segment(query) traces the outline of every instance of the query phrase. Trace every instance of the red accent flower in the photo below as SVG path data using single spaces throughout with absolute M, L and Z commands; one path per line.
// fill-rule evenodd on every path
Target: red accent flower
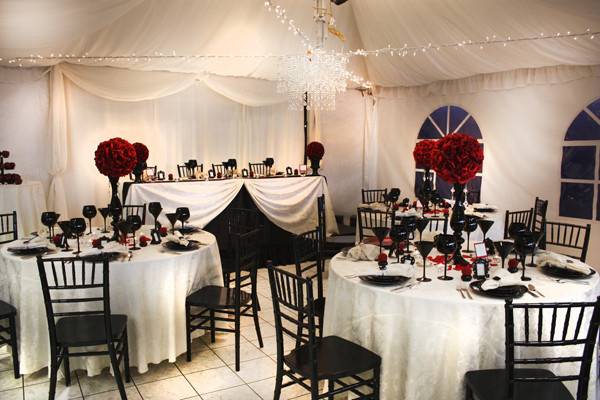
M 388 257 L 387 254 L 383 253 L 380 253 L 377 258 L 378 263 L 381 264 L 387 264 Z
M 120 138 L 113 138 L 99 144 L 95 152 L 95 164 L 100 173 L 109 177 L 113 177 L 117 178 L 129 174 L 133 169 L 137 162 L 137 157 L 135 147 L 125 140 Z
M 168 231 L 167 227 L 160 227 L 159 232 L 161 234 L 159 235 L 163 237 L 167 236 L 168 232 Z
M 13 162 L 4 162 L 2 165 L 2 167 L 6 170 L 13 170 L 15 167 L 15 163 Z
M 97 248 L 101 246 L 101 239 L 93 239 L 92 242 L 92 247 Z
M 60 246 L 61 242 L 62 236 L 61 234 L 57 234 L 52 237 L 52 242 L 53 240 L 54 245 L 59 246 Z
M 10 156 L 10 152 L 7 150 L 3 150 L 5 151 L 0 152 L 0 155 L 4 158 L 6 158 Z
M 148 236 L 142 235 L 139 239 L 140 246 L 144 247 L 152 240 Z
M 472 274 L 472 266 L 470 265 L 462 265 L 461 268 L 461 272 L 463 276 L 468 276 Z
M 450 184 L 464 184 L 473 178 L 481 169 L 484 157 L 483 149 L 475 138 L 461 133 L 450 134 L 439 140 L 438 140 L 432 156 L 433 163 L 432 164 L 433 168 L 440 177 Z
M 508 261 L 508 267 L 513 269 L 518 267 L 519 261 L 517 259 L 513 258 Z
M 139 164 L 143 163 L 147 161 L 149 155 L 149 151 L 147 147 L 142 143 L 137 142 L 132 144 L 135 149 L 136 153 L 137 163 Z
M 416 144 L 413 152 L 413 156 L 416 163 L 417 168 L 430 169 L 433 167 L 433 160 L 432 158 L 434 150 L 436 146 L 436 141 L 432 140 L 422 140 Z
M 23 182 L 21 176 L 18 174 L 13 174 L 14 176 L 14 183 L 18 185 L 21 185 Z
M 307 157 L 312 160 L 314 159 L 318 159 L 319 160 L 323 158 L 325 151 L 324 147 L 320 142 L 314 141 L 307 145 L 306 152 Z

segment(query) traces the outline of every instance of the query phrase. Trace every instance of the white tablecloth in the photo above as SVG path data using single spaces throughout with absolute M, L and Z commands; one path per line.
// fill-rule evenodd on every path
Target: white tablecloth
M 141 184 L 132 184 L 127 195 L 126 204 L 141 204 L 159 200 L 163 208 L 163 212 L 159 219 L 162 224 L 169 226 L 165 213 L 172 212 L 178 207 L 189 207 L 191 216 L 189 223 L 203 227 L 222 212 L 235 197 L 244 185 L 258 208 L 272 223 L 289 232 L 297 234 L 314 229 L 318 225 L 317 210 L 317 197 L 325 193 L 327 225 L 328 234 L 338 233 L 334 212 L 325 179 L 321 176 L 307 176 L 303 177 L 248 179 L 233 179 L 206 181 L 178 182 L 164 182 Z
M 421 283 L 409 290 L 393 292 L 389 288 L 367 285 L 359 279 L 345 276 L 360 274 L 374 274 L 379 272 L 376 262 L 354 262 L 338 255 L 331 259 L 325 315 L 325 334 L 340 336 L 368 348 L 382 357 L 381 399 L 458 400 L 464 399 L 464 373 L 471 370 L 505 367 L 504 301 L 479 296 L 472 291 L 473 300 L 463 299 L 456 290 L 460 273 L 453 270 L 448 273 L 456 278 L 451 281 L 442 281 L 435 278 L 443 273 L 443 267 L 433 266 L 428 261 L 427 276 L 433 280 L 427 283 Z M 514 302 L 594 301 L 599 292 L 600 282 L 597 274 L 587 281 L 589 286 L 570 283 L 558 284 L 534 268 L 527 268 L 526 274 L 533 278 L 531 283 L 544 294 L 546 298 L 533 298 L 529 293 Z M 593 360 L 590 378 L 590 394 L 594 394 L 596 379 L 596 366 Z M 417 267 L 415 275 L 420 276 L 422 269 Z M 570 368 L 578 368 L 578 364 L 570 364 Z M 549 321 L 545 321 L 545 327 L 549 328 Z M 570 369 L 575 375 L 578 370 Z
M 190 292 L 207 285 L 223 285 L 220 257 L 215 237 L 206 231 L 193 236 L 205 244 L 195 251 L 178 253 L 167 252 L 161 245 L 151 245 L 134 252 L 130 261 L 115 261 L 110 264 L 111 311 L 115 314 L 127 314 L 128 320 L 130 366 L 137 366 L 140 372 L 146 372 L 150 363 L 158 363 L 166 359 L 172 362 L 186 349 L 185 332 L 185 298 Z M 49 339 L 42 290 L 35 258 L 23 259 L 7 252 L 8 243 L 0 251 L 0 298 L 14 305 L 18 311 L 20 373 L 31 373 L 49 365 Z M 101 369 L 109 365 L 108 357 L 90 357 L 85 359 L 75 358 L 71 361 L 72 369 L 85 368 L 91 376 L 100 373 Z M 55 256 L 64 256 L 71 253 L 58 252 Z
M 46 211 L 46 203 L 44 191 L 41 182 L 37 181 L 27 181 L 20 185 L 0 185 L 0 213 L 8 213 L 17 210 L 18 233 L 20 238 L 34 231 L 36 231 L 43 226 L 40 221 L 42 212 Z

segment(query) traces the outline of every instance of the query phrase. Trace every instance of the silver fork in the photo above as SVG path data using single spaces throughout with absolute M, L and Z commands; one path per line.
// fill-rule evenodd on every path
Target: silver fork
M 415 282 L 402 286 L 390 289 L 391 292 L 399 292 L 405 290 L 409 290 L 418 285 L 421 282 Z

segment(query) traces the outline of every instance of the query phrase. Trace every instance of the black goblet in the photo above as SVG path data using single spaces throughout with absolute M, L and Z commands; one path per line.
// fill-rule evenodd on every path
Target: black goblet
M 148 210 L 155 220 L 155 229 L 158 229 L 158 223 L 157 219 L 160 214 L 162 210 L 162 207 L 160 202 L 150 202 L 148 205 Z
M 58 224 L 62 231 L 65 238 L 65 242 L 64 240 L 65 245 L 64 249 L 61 251 L 65 252 L 70 251 L 69 245 L 67 239 L 71 238 L 72 233 L 70 225 L 70 221 L 64 220 L 66 221 L 59 221 Z
M 190 212 L 188 207 L 180 207 L 176 209 L 177 221 L 178 219 L 181 223 L 181 229 L 183 232 L 184 227 L 184 223 L 190 218 Z
M 138 215 L 128 215 L 125 221 L 131 225 L 131 232 L 133 235 L 133 247 L 131 247 L 131 250 L 138 250 L 141 248 L 136 246 L 135 232 L 140 229 L 142 225 L 142 221 L 140 216 Z
M 471 215 L 465 215 L 465 224 L 463 230 L 468 233 L 467 234 L 467 247 L 465 251 L 465 253 L 472 253 L 472 250 L 470 250 L 470 234 L 476 230 L 478 226 L 478 217 Z
M 174 226 L 178 219 L 178 217 L 177 213 L 167 213 L 165 214 L 172 226 L 171 233 L 174 233 L 175 229 Z
M 122 220 L 117 223 L 117 227 L 121 235 L 125 237 L 125 243 L 126 245 L 128 235 L 131 233 L 133 228 L 131 223 L 126 220 Z
M 389 236 L 393 241 L 393 247 L 390 251 L 390 256 L 392 255 L 392 251 L 396 251 L 397 262 L 395 263 L 400 263 L 400 243 L 405 241 L 408 235 L 404 227 L 398 225 L 394 225 L 390 230 Z
M 436 248 L 440 253 L 444 255 L 444 275 L 437 278 L 443 280 L 451 280 L 454 278 L 447 276 L 447 272 L 448 256 L 456 251 L 457 244 L 456 237 L 452 234 L 439 234 L 435 237 L 434 241 Z
M 436 213 L 438 204 L 439 204 L 442 199 L 438 192 L 436 191 L 434 191 L 431 196 L 431 201 L 433 204 L 433 210 L 434 214 Z
M 77 241 L 77 250 L 72 253 L 74 254 L 78 254 L 81 252 L 80 249 L 80 236 L 85 232 L 86 228 L 86 223 L 84 218 L 72 218 L 70 221 L 70 226 L 71 232 L 75 234 Z
M 416 220 L 416 228 L 419 232 L 420 236 L 420 240 L 422 241 L 422 234 L 423 232 L 426 228 L 430 221 L 428 218 L 424 217 Z
M 426 261 L 427 257 L 430 253 L 434 246 L 433 241 L 419 241 L 414 243 L 417 249 L 423 258 L 423 273 L 422 277 L 416 279 L 421 282 L 429 282 L 432 280 L 426 277 L 425 266 L 426 268 Z
M 531 278 L 525 276 L 526 262 L 526 258 L 527 254 L 534 252 L 535 244 L 535 239 L 533 233 L 529 231 L 521 232 L 516 238 L 515 243 L 515 249 L 519 255 L 522 268 L 522 272 L 521 281 L 530 281 Z
M 510 241 L 498 241 L 493 243 L 500 256 L 502 261 L 502 267 L 504 270 L 505 264 L 505 260 L 507 256 L 511 253 L 514 248 L 514 242 Z
M 110 209 L 107 207 L 103 207 L 98 209 L 103 219 L 103 222 L 104 228 L 102 232 L 103 233 L 108 233 L 107 228 L 106 220 L 110 212 Z
M 477 222 L 483 234 L 483 240 L 485 243 L 487 233 L 491 227 L 494 223 L 494 222 L 495 221 L 486 219 L 480 218 Z
M 514 222 L 509 225 L 508 230 L 508 234 L 511 239 L 516 243 L 517 237 L 522 234 L 528 231 L 526 224 L 519 222 Z M 515 252 L 515 258 L 516 260 L 518 255 Z
M 83 205 L 82 213 L 85 218 L 88 218 L 89 224 L 89 233 L 91 236 L 92 232 L 92 218 L 94 218 L 97 214 L 97 210 L 95 206 L 93 205 L 85 205 L 84 207 Z
M 408 234 L 406 242 L 407 246 L 406 247 L 406 252 L 410 254 L 410 235 L 413 234 L 416 229 L 417 225 L 416 221 L 416 217 L 412 216 L 408 217 L 406 217 L 402 218 L 401 224 L 406 230 Z
M 382 249 L 382 245 L 383 241 L 387 236 L 390 231 L 390 228 L 386 227 L 373 227 L 372 230 L 379 242 L 379 252 L 381 253 Z
M 534 263 L 534 259 L 536 251 L 543 236 L 545 236 L 545 232 L 535 231 L 536 232 L 532 232 L 533 239 L 534 241 L 534 245 L 533 250 L 531 256 L 531 263 L 528 264 L 529 267 L 536 267 L 536 264 Z
M 60 215 L 56 213 L 51 211 L 43 212 L 41 215 L 41 221 L 48 229 L 49 234 L 48 239 L 52 240 L 53 234 L 53 227 L 57 222 Z

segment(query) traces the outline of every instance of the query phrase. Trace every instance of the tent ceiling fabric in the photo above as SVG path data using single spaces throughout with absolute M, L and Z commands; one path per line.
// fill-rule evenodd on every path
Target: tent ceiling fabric
M 241 55 L 291 54 L 304 52 L 298 39 L 263 6 L 264 0 L 94 0 L 68 0 L 44 1 L 0 0 L 0 55 L 3 59 L 34 54 L 60 54 L 120 55 L 165 53 L 183 55 L 204 54 Z M 332 36 L 328 41 L 328 47 L 337 49 L 382 48 L 390 44 L 394 46 L 450 43 L 465 40 L 480 40 L 492 35 L 519 37 L 558 32 L 600 30 L 600 0 L 506 0 L 500 1 L 482 0 L 350 0 L 334 9 L 338 28 L 348 38 L 344 45 Z M 456 50 L 450 49 L 404 57 L 384 55 L 352 58 L 350 69 L 380 86 L 417 86 L 437 81 L 462 78 L 478 74 L 557 65 L 600 65 L 600 38 L 593 40 L 583 38 L 579 40 L 567 39 L 491 46 L 481 50 L 477 47 Z M 275 58 L 220 58 L 185 60 L 155 60 L 133 63 L 133 57 L 130 61 L 92 63 L 142 70 L 160 70 L 276 80 L 278 64 Z M 277 0 L 306 33 L 313 34 L 312 0 Z M 53 64 L 50 59 L 36 65 Z

